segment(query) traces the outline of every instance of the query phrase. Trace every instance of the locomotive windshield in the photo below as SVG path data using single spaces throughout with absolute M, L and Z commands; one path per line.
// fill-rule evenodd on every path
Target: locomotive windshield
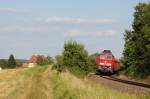
M 104 60 L 112 60 L 112 56 L 111 55 L 105 56 L 107 55 L 101 55 L 99 58 L 99 59 Z
M 112 60 L 112 56 L 110 54 L 108 57 L 107 55 L 107 60 Z
M 105 60 L 105 56 L 103 54 L 102 56 L 101 54 L 100 59 Z

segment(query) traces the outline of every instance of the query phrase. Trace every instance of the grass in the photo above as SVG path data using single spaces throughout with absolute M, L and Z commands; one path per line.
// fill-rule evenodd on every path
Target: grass
M 27 94 L 25 94 L 24 99 L 51 99 L 52 95 L 51 93 L 51 89 L 52 89 L 50 85 L 51 85 L 51 83 L 49 79 L 47 79 L 48 73 L 47 69 L 46 71 L 47 67 L 47 66 L 45 67 L 40 67 L 38 71 L 38 73 L 34 74 L 30 80 L 28 84 L 28 86 L 27 91 L 26 89 Z
M 21 87 L 20 86 L 24 80 L 23 81 L 23 76 L 21 75 L 19 75 L 27 69 L 7 69 L 9 70 L 4 70 L 0 71 L 0 99 L 8 99 L 8 96 L 15 91 L 17 87 Z
M 45 75 L 46 69 L 47 71 L 48 66 L 42 66 L 44 67 L 38 66 L 37 67 L 26 69 L 19 69 L 5 70 L 1 72 L 0 70 L 0 77 L 0 89 L 1 87 L 0 94 L 0 99 L 49 99 L 50 95 L 46 93 L 50 91 L 49 85 L 50 83 L 45 80 L 44 80 L 47 73 Z
M 150 97 L 150 96 L 142 96 L 130 95 L 126 93 L 122 93 L 114 90 L 111 90 L 102 86 L 95 84 L 87 80 L 80 79 L 67 72 L 65 73 L 59 73 L 55 71 L 52 71 L 50 77 L 50 78 L 53 83 L 53 95 L 55 96 L 54 99 L 149 99 Z
M 89 81 L 86 79 L 78 78 L 68 72 L 60 73 L 54 70 L 51 70 L 51 66 L 39 66 L 32 68 L 20 69 L 4 70 L 0 71 L 0 99 L 150 99 L 150 95 L 145 96 L 141 96 L 131 95 L 125 93 L 121 93 L 117 91 L 113 90 L 111 90 L 101 85 L 98 85 Z

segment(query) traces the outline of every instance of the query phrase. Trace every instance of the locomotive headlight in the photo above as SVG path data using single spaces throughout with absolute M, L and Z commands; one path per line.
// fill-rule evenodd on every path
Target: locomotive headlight
M 111 64 L 109 63 L 106 64 L 109 66 L 111 66 Z
M 104 65 L 104 63 L 99 63 L 100 65 Z

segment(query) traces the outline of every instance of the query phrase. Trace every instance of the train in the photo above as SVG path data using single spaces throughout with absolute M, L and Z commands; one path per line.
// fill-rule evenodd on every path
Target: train
M 112 73 L 112 74 L 120 70 L 121 66 L 120 63 L 114 56 L 110 50 L 106 50 L 102 51 L 102 52 L 98 54 L 97 67 L 97 72 L 106 73 Z

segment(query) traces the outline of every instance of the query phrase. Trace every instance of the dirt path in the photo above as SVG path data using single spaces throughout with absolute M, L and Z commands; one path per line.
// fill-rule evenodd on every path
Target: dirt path
M 49 69 L 47 69 L 47 70 L 36 74 L 32 76 L 28 82 L 29 86 L 28 87 L 26 90 L 27 93 L 25 95 L 22 99 L 52 99 L 52 92 L 51 83 L 49 79 L 48 80 Z

